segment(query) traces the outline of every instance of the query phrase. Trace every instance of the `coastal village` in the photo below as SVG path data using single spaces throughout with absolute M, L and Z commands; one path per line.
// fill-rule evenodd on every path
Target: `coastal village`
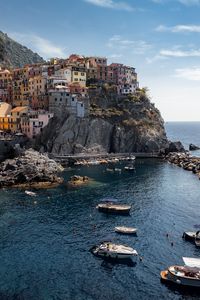
M 7 134 L 22 135 L 32 139 L 42 132 L 43 128 L 47 125 L 50 119 L 54 116 L 59 118 L 64 115 L 73 115 L 80 119 L 88 116 L 90 110 L 89 91 L 100 90 L 105 83 L 112 86 L 118 96 L 133 95 L 139 86 L 137 79 L 137 74 L 134 67 L 125 66 L 124 64 L 114 63 L 108 65 L 107 58 L 103 57 L 88 57 L 72 54 L 66 59 L 60 59 L 54 58 L 47 62 L 27 65 L 22 68 L 11 69 L 3 68 L 0 69 L 0 136 L 3 137 Z

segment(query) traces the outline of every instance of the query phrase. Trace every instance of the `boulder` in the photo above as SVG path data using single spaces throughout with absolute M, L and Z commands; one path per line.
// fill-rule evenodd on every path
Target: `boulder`
M 193 144 L 190 144 L 189 146 L 189 150 L 192 151 L 199 150 L 200 148 L 200 147 Z
M 40 183 L 41 187 L 44 183 L 48 182 L 48 186 L 50 185 L 49 183 L 55 184 L 56 183 L 60 183 L 62 180 L 57 174 L 63 170 L 63 168 L 53 160 L 48 158 L 48 156 L 40 153 L 31 149 L 29 149 L 19 156 L 14 159 L 10 160 L 6 160 L 0 164 L 0 187 L 13 186 L 31 186 L 36 185 Z
M 186 152 L 186 151 L 184 147 L 180 141 L 176 141 L 178 142 L 170 142 L 168 146 L 165 150 L 165 154 L 167 154 L 171 152 L 184 152 L 182 153 Z

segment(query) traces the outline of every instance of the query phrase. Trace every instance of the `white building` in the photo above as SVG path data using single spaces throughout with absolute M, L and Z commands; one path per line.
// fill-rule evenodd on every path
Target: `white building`
M 72 82 L 72 73 L 70 68 L 69 67 L 67 68 L 68 67 L 61 69 L 55 71 L 55 76 L 57 76 L 61 78 L 65 79 L 68 84 Z

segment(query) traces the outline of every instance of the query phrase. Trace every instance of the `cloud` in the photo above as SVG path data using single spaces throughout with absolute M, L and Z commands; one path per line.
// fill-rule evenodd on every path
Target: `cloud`
M 152 47 L 152 46 L 145 41 L 141 40 L 131 40 L 122 38 L 120 35 L 114 35 L 114 36 L 110 38 L 107 44 L 107 47 L 122 50 L 130 50 L 134 53 L 138 54 L 142 54 L 144 53 Z
M 164 49 L 159 52 L 159 53 L 161 56 L 168 57 L 181 57 L 179 58 L 184 57 L 200 57 L 200 49 L 195 50 L 193 49 L 187 51 L 181 50 L 166 50 Z
M 32 50 L 36 52 L 46 59 L 53 57 L 66 57 L 66 52 L 65 54 L 64 48 L 60 47 L 59 46 L 54 44 L 50 41 L 35 34 L 23 34 L 14 32 L 12 33 L 13 32 L 9 33 L 9 36 L 20 43 L 21 43 L 26 46 Z
M 148 57 L 146 58 L 146 62 L 149 64 L 153 63 L 157 61 L 163 60 L 167 60 L 169 58 L 167 56 L 163 56 L 158 54 L 159 55 L 156 55 L 152 57 Z
M 200 5 L 200 0 L 152 0 L 152 2 L 159 4 L 163 4 L 171 2 L 175 2 L 175 1 L 181 4 L 189 6 L 196 5 Z
M 200 25 L 177 25 L 172 27 L 168 27 L 163 25 L 159 25 L 155 30 L 159 32 L 164 32 L 181 33 L 200 33 Z
M 200 4 L 200 0 L 178 0 L 181 4 L 188 5 L 199 5 Z
M 177 69 L 175 70 L 175 74 L 174 76 L 176 77 L 185 79 L 195 81 L 200 81 L 200 67 L 194 67 L 192 68 L 183 68 Z
M 114 9 L 119 10 L 132 11 L 135 9 L 127 3 L 125 2 L 120 2 L 113 0 L 83 0 L 83 1 L 99 7 Z
M 119 59 L 123 57 L 123 55 L 121 54 L 113 54 L 109 55 L 109 58 L 114 59 Z

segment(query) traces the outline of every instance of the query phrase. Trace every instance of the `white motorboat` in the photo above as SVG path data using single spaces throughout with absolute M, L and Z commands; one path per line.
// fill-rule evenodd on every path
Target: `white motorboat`
M 183 257 L 183 260 L 185 264 L 184 266 L 177 266 L 177 265 L 168 267 L 168 270 L 161 271 L 161 280 L 164 282 L 169 282 L 174 283 L 179 285 L 195 287 L 200 287 L 200 259 L 196 258 L 191 258 Z
M 127 165 L 129 166 L 125 166 L 124 169 L 127 171 L 135 171 L 135 166 L 133 165 Z
M 137 228 L 128 227 L 122 226 L 117 226 L 119 227 L 115 227 L 115 232 L 122 234 L 136 234 L 137 230 Z
M 200 231 L 196 231 L 198 232 L 185 232 L 183 233 L 183 237 L 184 239 L 189 241 L 194 242 L 197 247 L 200 247 Z
M 186 240 L 190 241 L 194 241 L 196 236 L 196 232 L 184 232 L 182 238 L 184 238 Z
M 36 196 L 36 194 L 37 193 L 33 192 L 26 190 L 25 193 L 30 196 Z
M 100 211 L 105 213 L 122 214 L 126 215 L 129 214 L 131 207 L 131 205 L 120 204 L 116 204 L 111 202 L 106 202 L 108 203 L 102 203 L 98 204 L 96 208 Z
M 196 231 L 195 241 L 195 245 L 198 247 L 200 247 L 200 231 L 198 231 L 197 233 Z
M 117 172 L 121 173 L 122 169 L 118 168 L 115 168 L 114 171 Z
M 114 169 L 106 168 L 106 171 L 109 172 L 114 172 Z
M 119 244 L 115 244 L 111 242 L 102 242 L 100 245 L 96 246 L 94 246 L 91 250 L 92 253 L 97 256 L 106 258 L 125 259 L 138 255 L 137 251 L 130 247 Z

